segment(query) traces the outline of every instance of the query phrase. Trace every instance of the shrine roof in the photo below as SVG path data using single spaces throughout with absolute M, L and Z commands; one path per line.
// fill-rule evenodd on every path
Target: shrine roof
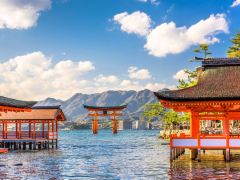
M 127 105 L 122 105 L 108 106 L 97 106 L 87 105 L 83 105 L 83 107 L 87 109 L 102 110 L 119 110 L 117 109 L 121 110 L 127 107 Z
M 43 108 L 39 107 L 34 107 L 36 108 L 31 109 L 31 111 L 27 112 L 14 112 L 10 111 L 6 113 L 2 113 L 0 117 L 0 120 L 52 120 L 56 119 L 60 121 L 65 121 L 66 119 L 63 112 L 62 111 L 59 107 L 47 107 Z
M 202 66 L 199 71 L 198 81 L 196 85 L 188 88 L 176 90 L 166 90 L 154 93 L 160 100 L 183 101 L 198 101 L 221 100 L 240 100 L 240 58 L 206 58 L 208 59 L 196 58 L 202 62 Z

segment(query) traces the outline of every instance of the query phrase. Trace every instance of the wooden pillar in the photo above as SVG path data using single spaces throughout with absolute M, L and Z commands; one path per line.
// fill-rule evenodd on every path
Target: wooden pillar
M 197 151 L 196 149 L 191 149 L 190 152 L 190 157 L 193 161 L 194 160 L 196 159 Z
M 15 132 L 17 140 L 19 138 L 18 135 L 18 122 L 16 120 L 16 132 Z
M 113 112 L 112 126 L 112 132 L 113 134 L 117 134 L 118 129 L 117 125 L 118 127 L 118 123 L 116 117 L 116 111 Z
M 42 125 L 42 138 L 44 138 L 44 134 L 46 133 L 44 133 L 45 129 L 44 130 L 45 127 L 44 126 L 45 124 L 43 120 Z
M 226 136 L 229 135 L 229 122 L 228 113 L 225 114 L 224 123 L 223 121 L 224 125 L 224 133 Z
M 226 158 L 225 158 L 228 163 L 230 160 L 230 152 L 229 139 L 229 135 L 227 135 L 226 138 Z
M 50 121 L 48 119 L 48 138 L 47 147 L 48 149 L 50 144 L 48 143 L 50 143 L 49 140 L 50 127 Z
M 30 139 L 32 135 L 31 128 L 32 125 L 30 120 L 29 125 L 29 137 Z
M 92 124 L 92 130 L 93 134 L 97 134 L 98 132 L 98 118 L 97 113 L 95 110 L 94 117 Z
M 5 124 L 3 120 L 2 122 L 2 137 L 4 140 L 5 136 Z
M 34 125 L 33 130 L 34 134 L 33 132 L 34 136 L 33 138 L 37 139 L 36 138 L 36 122 L 34 121 L 33 127 Z
M 54 140 L 53 139 L 55 138 L 54 125 L 54 120 L 52 120 L 52 150 L 54 147 Z
M 201 142 L 200 135 L 199 133 L 197 137 L 198 139 L 198 144 L 197 155 L 197 159 L 199 163 L 201 160 Z
M 54 134 L 54 120 L 52 120 L 52 131 Z
M 21 140 L 22 134 L 22 122 L 20 121 L 19 125 L 18 129 L 19 127 L 18 131 L 19 133 L 18 134 L 20 135 L 18 135 Z
M 5 125 L 5 137 L 7 140 L 8 136 L 8 122 L 6 122 Z
M 58 146 L 58 119 L 56 119 L 56 149 Z
M 174 150 L 172 146 L 172 136 L 170 133 L 170 161 L 171 163 L 174 159 Z
M 26 142 L 23 142 L 23 150 L 26 150 Z
M 196 137 L 197 139 L 197 135 L 199 134 L 200 123 L 199 125 L 200 121 L 199 123 L 198 113 L 196 112 L 191 112 L 191 116 L 190 127 L 190 132 L 192 137 Z

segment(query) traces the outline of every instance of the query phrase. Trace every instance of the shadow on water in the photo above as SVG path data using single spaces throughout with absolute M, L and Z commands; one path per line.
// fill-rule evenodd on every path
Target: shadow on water
M 189 155 L 184 155 L 178 160 L 172 163 L 170 163 L 169 176 L 172 179 L 213 179 L 211 180 L 220 179 L 240 179 L 240 159 L 235 159 L 232 156 L 232 160 L 229 164 L 224 161 L 223 155 L 218 152 L 215 153 L 208 154 L 206 155 L 202 155 L 202 161 L 200 162 L 194 161 L 189 159 Z
M 228 179 L 235 178 L 240 179 L 240 160 L 236 159 L 230 163 L 225 163 L 220 155 L 216 158 L 206 157 L 200 164 L 194 161 L 190 161 L 187 155 L 182 156 L 181 159 L 170 164 L 169 159 L 169 150 L 168 146 L 161 146 L 161 140 L 157 139 L 158 131 L 122 131 L 116 135 L 112 135 L 111 130 L 106 130 L 100 131 L 98 135 L 92 135 L 91 131 L 85 130 L 79 131 L 70 131 L 60 132 L 60 136 L 59 149 L 55 150 L 45 150 L 33 152 L 12 152 L 8 154 L 0 155 L 0 179 L 89 179 Z

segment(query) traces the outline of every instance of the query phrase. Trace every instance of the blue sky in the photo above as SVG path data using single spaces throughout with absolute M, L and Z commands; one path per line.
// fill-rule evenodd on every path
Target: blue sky
M 2 0 L 0 4 L 0 69 L 2 73 L 0 77 L 0 85 L 1 95 L 21 99 L 37 100 L 52 97 L 63 99 L 68 98 L 77 92 L 88 93 L 102 92 L 108 90 L 139 90 L 147 88 L 154 90 L 165 88 L 173 88 L 177 83 L 176 78 L 185 77 L 181 70 L 185 68 L 192 69 L 200 64 L 188 62 L 195 55 L 192 51 L 200 42 L 210 42 L 210 49 L 215 57 L 224 57 L 230 44 L 229 40 L 239 29 L 240 20 L 239 15 L 240 9 L 239 0 L 191 0 L 115 0 L 38 0 L 34 1 Z M 178 76 L 173 77 L 178 72 Z

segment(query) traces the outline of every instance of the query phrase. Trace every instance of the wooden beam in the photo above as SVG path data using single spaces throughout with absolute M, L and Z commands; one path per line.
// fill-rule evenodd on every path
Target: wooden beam
M 112 114 L 97 114 L 97 116 L 114 116 L 113 112 Z M 90 116 L 94 117 L 96 115 L 94 114 L 88 114 L 89 117 L 92 117 Z M 116 114 L 114 115 L 116 116 L 123 116 L 123 114 L 118 114 L 120 113 Z

